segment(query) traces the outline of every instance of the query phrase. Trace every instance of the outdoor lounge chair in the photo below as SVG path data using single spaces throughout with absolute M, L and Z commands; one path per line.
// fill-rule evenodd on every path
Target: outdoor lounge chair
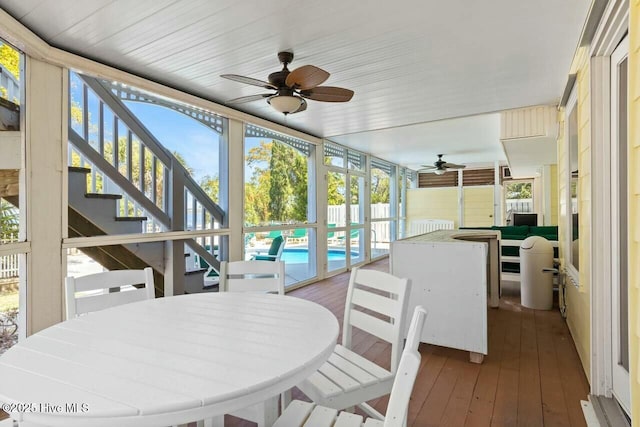
M 262 254 L 258 253 L 252 256 L 251 260 L 266 261 L 279 261 L 280 259 L 286 243 L 286 239 L 281 235 L 280 235 L 272 240 L 271 245 L 267 254 Z
M 287 239 L 291 242 L 299 243 L 302 242 L 306 242 L 307 240 L 307 230 L 306 228 L 303 228 L 299 229 L 295 229 L 292 235 L 290 235 Z

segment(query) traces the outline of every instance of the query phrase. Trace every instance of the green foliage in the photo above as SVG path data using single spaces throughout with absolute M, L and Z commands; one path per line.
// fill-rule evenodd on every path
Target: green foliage
M 283 144 L 276 143 L 272 145 L 271 159 L 270 157 L 269 168 L 271 172 L 270 179 L 269 197 L 270 199 L 269 205 L 271 213 L 272 219 L 278 221 L 286 220 L 292 189 L 289 180 L 289 168 L 290 166 L 286 148 Z
M 303 221 L 307 220 L 308 194 L 308 158 L 288 145 L 274 141 L 268 142 L 262 141 L 259 146 L 250 149 L 246 156 L 247 166 L 252 168 L 253 172 L 248 182 L 245 183 L 245 221 L 249 224 L 262 224 L 270 221 L 281 222 Z
M 330 171 L 328 174 L 328 205 L 331 206 L 341 205 L 345 204 L 345 175 L 340 173 Z
M 2 199 L 0 199 L 0 239 L 5 240 L 16 240 L 19 229 L 19 212 L 14 206 Z
M 20 82 L 20 55 L 18 51 L 14 49 L 10 46 L 6 44 L 2 44 L 0 47 L 0 64 L 8 71 Z M 8 90 L 4 87 L 0 87 L 0 97 L 8 100 Z M 16 104 L 19 104 L 19 100 L 14 97 L 11 101 Z
M 20 79 L 20 56 L 18 51 L 14 49 L 10 46 L 6 44 L 2 44 L 0 47 L 0 64 L 7 70 L 19 81 Z
M 390 179 L 389 175 L 385 172 L 379 169 L 373 168 L 371 171 L 371 204 L 382 203 L 390 203 Z
M 528 199 L 532 198 L 532 184 L 529 182 L 518 182 L 514 183 L 510 183 L 506 184 L 506 199 Z
M 220 202 L 219 201 L 219 178 L 216 174 L 216 176 L 205 175 L 199 182 L 199 186 L 206 192 L 210 199 L 216 203 Z

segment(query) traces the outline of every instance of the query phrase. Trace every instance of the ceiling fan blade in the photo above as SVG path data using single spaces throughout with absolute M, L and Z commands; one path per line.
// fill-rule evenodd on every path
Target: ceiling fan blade
M 421 165 L 422 167 L 421 171 L 423 168 L 424 170 L 429 169 L 436 169 L 436 167 L 435 166 L 427 165 Z
M 321 84 L 329 78 L 330 74 L 327 72 L 317 67 L 310 65 L 305 65 L 290 72 L 286 79 L 285 83 L 288 87 L 301 90 L 305 90 L 313 88 Z
M 244 76 L 233 74 L 224 74 L 219 77 L 224 78 L 238 82 L 252 85 L 269 89 L 277 89 L 277 87 L 272 84 L 268 82 Z
M 300 91 L 301 96 L 317 101 L 332 102 L 347 102 L 353 97 L 354 93 L 352 90 L 338 87 L 324 86 L 320 86 L 312 89 Z
M 463 169 L 467 167 L 465 165 L 461 165 L 450 163 L 445 163 L 442 165 L 446 168 L 451 169 Z
M 301 103 L 300 107 L 295 111 L 289 114 L 291 114 L 298 113 L 306 110 L 307 108 L 307 101 L 302 98 L 300 98 L 302 102 Z
M 226 104 L 234 104 L 245 103 L 254 101 L 266 98 L 273 96 L 273 94 L 255 94 L 257 95 L 252 95 L 235 98 L 230 100 L 226 101 Z

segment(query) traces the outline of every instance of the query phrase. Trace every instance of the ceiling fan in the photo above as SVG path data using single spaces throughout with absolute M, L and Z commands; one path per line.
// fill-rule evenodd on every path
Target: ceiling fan
M 443 175 L 447 170 L 451 169 L 452 170 L 463 169 L 467 166 L 461 165 L 446 162 L 446 161 L 442 160 L 443 154 L 438 154 L 438 161 L 434 162 L 433 166 L 429 165 L 421 165 L 424 167 L 417 172 L 433 172 L 438 175 Z
M 268 103 L 276 110 L 286 115 L 304 111 L 307 107 L 306 99 L 328 102 L 348 102 L 355 93 L 351 90 L 339 87 L 325 86 L 318 86 L 328 79 L 329 73 L 317 67 L 310 65 L 306 65 L 289 72 L 287 65 L 293 61 L 294 53 L 287 51 L 277 53 L 279 60 L 283 65 L 283 70 L 272 73 L 267 77 L 269 82 L 234 74 L 225 74 L 220 77 L 243 83 L 274 90 L 276 93 L 268 93 L 245 96 L 229 100 L 226 104 L 236 104 L 250 102 L 266 98 Z

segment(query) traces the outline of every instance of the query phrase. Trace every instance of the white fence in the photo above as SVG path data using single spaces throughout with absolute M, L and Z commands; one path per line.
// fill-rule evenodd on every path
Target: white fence
M 529 213 L 533 212 L 533 199 L 506 199 L 506 208 L 507 212 L 520 213 Z
M 371 218 L 375 220 L 371 222 L 372 241 L 377 242 L 391 242 L 389 221 L 375 221 L 376 218 L 390 218 L 390 205 L 380 203 L 371 205 Z M 327 224 L 340 227 L 346 226 L 346 205 L 329 205 L 327 215 Z M 352 225 L 361 223 L 360 209 L 359 205 L 350 205 L 350 217 Z
M 411 223 L 409 236 L 419 235 L 442 229 L 454 229 L 454 222 L 450 220 L 426 219 L 424 220 L 413 220 Z
M 14 278 L 19 276 L 19 258 L 17 254 L 8 255 L 0 257 L 0 279 Z
M 16 253 L 11 255 L 1 256 L 0 259 L 0 279 L 14 278 L 19 276 L 19 257 Z M 0 244 L 13 243 L 17 241 L 17 236 L 12 236 L 7 239 L 0 239 Z

